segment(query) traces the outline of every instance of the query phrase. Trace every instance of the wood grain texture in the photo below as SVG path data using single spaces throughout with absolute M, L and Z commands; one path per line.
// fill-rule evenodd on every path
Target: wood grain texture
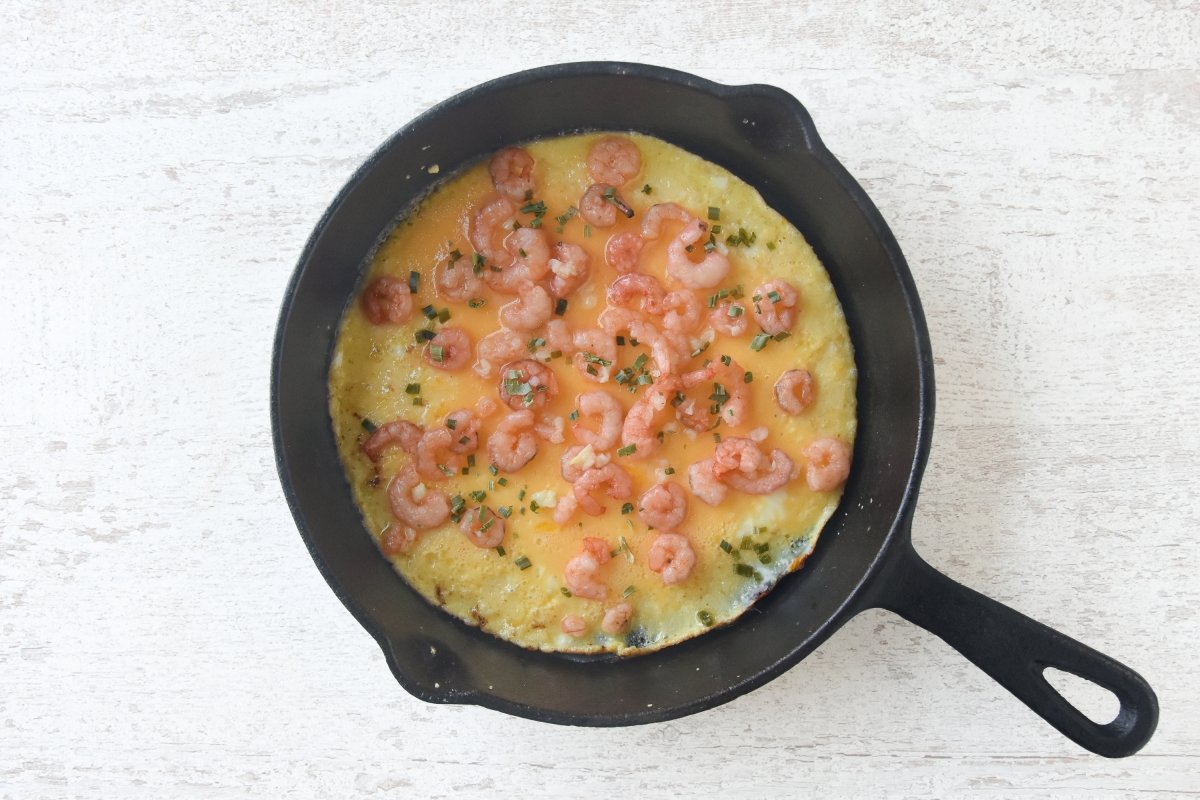
M 124 3 L 3 3 L 0 16 L 0 334 L 0 794 L 3 798 L 661 796 L 1131 797 L 1200 794 L 1196 460 L 1200 454 L 1200 167 L 1200 10 L 1194 2 L 964 4 L 945 2 L 783 8 L 775 2 L 556 3 L 533 16 L 506 3 Z M 934 446 L 914 529 L 918 549 L 948 574 L 1134 666 L 1157 688 L 1163 711 L 1157 738 L 1136 758 L 1110 762 L 1081 752 L 935 638 L 881 611 L 862 615 L 786 676 L 722 708 L 674 722 L 626 730 L 564 730 L 469 707 L 427 707 L 395 685 L 376 647 L 325 587 L 296 533 L 274 476 L 267 405 L 267 362 L 280 295 L 311 227 L 352 169 L 390 132 L 435 102 L 483 80 L 542 63 L 597 58 L 652 61 L 728 83 L 775 83 L 805 102 L 829 145 L 870 192 L 905 250 L 923 297 L 937 359 L 939 406 Z

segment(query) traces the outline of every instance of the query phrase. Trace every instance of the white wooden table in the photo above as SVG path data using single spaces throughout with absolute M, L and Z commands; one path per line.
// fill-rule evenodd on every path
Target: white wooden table
M 663 2 L 650 14 L 625 4 L 467 5 L 194 2 L 6 3 L 0 8 L 0 566 L 0 796 L 7 798 L 686 796 L 1120 797 L 1200 793 L 1200 579 L 1197 574 L 1200 341 L 1200 8 L 1194 3 L 1004 4 L 983 12 L 956 2 L 780 11 L 776 2 Z M 772 82 L 805 101 L 829 145 L 866 187 L 897 234 L 921 289 L 937 359 L 939 406 L 933 452 L 914 529 L 918 549 L 947 573 L 1132 665 L 1157 689 L 1163 713 L 1157 737 L 1136 758 L 1107 762 L 1072 745 L 937 639 L 883 612 L 865 613 L 785 677 L 722 708 L 669 723 L 616 731 L 555 728 L 471 707 L 424 706 L 397 687 L 375 645 L 327 589 L 297 535 L 275 479 L 266 407 L 270 347 L 280 295 L 311 227 L 350 172 L 387 134 L 433 103 L 481 81 L 537 64 L 590 58 L 652 61 L 729 83 Z

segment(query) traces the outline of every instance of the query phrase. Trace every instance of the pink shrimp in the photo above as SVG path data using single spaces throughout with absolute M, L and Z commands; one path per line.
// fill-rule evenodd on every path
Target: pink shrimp
M 585 250 L 578 245 L 565 242 L 559 242 L 554 245 L 552 255 L 548 263 L 551 275 L 550 280 L 550 291 L 556 298 L 564 298 L 576 290 L 588 280 L 590 273 L 590 258 Z
M 737 428 L 749 419 L 750 390 L 745 381 L 745 372 L 737 362 L 731 359 L 727 365 L 722 361 L 711 362 L 708 366 L 685 375 L 683 381 L 686 388 L 712 381 L 715 395 L 724 396 L 723 400 L 713 400 L 719 407 L 719 417 L 722 422 Z
M 813 375 L 808 370 L 788 370 L 781 375 L 774 386 L 774 396 L 779 407 L 786 413 L 792 415 L 800 415 L 811 406 L 815 398 L 816 385 Z
M 533 411 L 522 410 L 508 414 L 499 424 L 496 430 L 488 437 L 487 446 L 489 461 L 500 470 L 511 473 L 519 470 L 535 457 L 538 449 L 536 436 L 533 431 L 534 421 Z
M 509 328 L 520 331 L 528 332 L 539 328 L 550 320 L 554 314 L 554 300 L 546 289 L 534 283 L 526 289 L 514 300 L 501 307 L 498 314 L 500 323 Z
M 459 409 L 448 415 L 444 426 L 453 433 L 453 442 L 450 446 L 451 450 L 458 454 L 467 454 L 475 452 L 478 448 L 478 429 L 481 421 L 470 409 Z
M 614 270 L 621 274 L 628 274 L 636 271 L 644 241 L 637 233 L 629 232 L 615 234 L 608 239 L 605 248 L 605 260 Z
M 616 193 L 613 186 L 598 183 L 590 186 L 581 197 L 579 204 L 580 217 L 587 223 L 596 228 L 609 228 L 616 224 L 618 211 L 628 217 L 633 217 L 633 212 Z
M 643 217 L 641 234 L 644 240 L 655 240 L 661 236 L 662 226 L 666 221 L 678 221 L 686 224 L 696 219 L 690 212 L 675 203 L 661 203 L 652 206 Z
M 370 322 L 375 325 L 396 325 L 404 323 L 410 318 L 413 307 L 412 295 L 407 281 L 389 276 L 382 276 L 375 279 L 363 289 L 361 303 L 365 314 Z
M 597 323 L 603 332 L 614 338 L 618 335 L 628 332 L 632 326 L 645 321 L 645 317 L 638 311 L 610 306 L 606 306 L 598 316 Z
M 611 462 L 600 467 L 592 467 L 587 470 L 573 483 L 573 493 L 580 509 L 591 516 L 600 516 L 606 509 L 592 497 L 592 492 L 604 488 L 608 496 L 616 500 L 624 500 L 632 495 L 632 481 L 628 473 L 618 465 Z
M 564 440 L 564 420 L 562 416 L 556 415 L 541 416 L 543 417 L 534 425 L 534 431 L 539 437 L 548 442 L 556 444 L 561 444 Z
M 634 142 L 626 137 L 614 136 L 605 136 L 592 144 L 586 160 L 588 172 L 595 181 L 621 186 L 636 176 L 641 171 L 641 157 L 640 150 Z
M 731 264 L 727 256 L 715 249 L 707 252 L 697 245 L 709 230 L 707 224 L 701 220 L 693 218 L 669 245 L 666 269 L 667 275 L 686 287 L 692 289 L 710 288 L 717 285 L 729 275 Z M 689 246 L 703 255 L 699 261 L 693 261 L 688 250 Z
M 596 578 L 601 566 L 610 561 L 611 555 L 608 543 L 604 540 L 596 537 L 584 537 L 582 544 L 584 548 L 567 562 L 564 572 L 564 582 L 574 596 L 587 599 L 601 601 L 607 596 L 607 586 Z
M 462 460 L 454 449 L 457 438 L 453 432 L 446 428 L 438 428 L 426 431 L 418 442 L 413 457 L 413 462 L 419 475 L 426 481 L 440 481 L 458 473 L 462 466 Z
M 746 313 L 745 303 L 726 299 L 719 302 L 709 314 L 708 320 L 711 327 L 717 332 L 730 336 L 740 336 L 748 330 L 750 317 Z
M 586 468 L 572 463 L 581 452 L 585 449 L 585 445 L 574 445 L 565 449 L 560 460 L 560 469 L 563 479 L 569 483 L 573 483 L 582 475 Z
M 606 633 L 613 635 L 617 634 L 624 629 L 632 617 L 634 612 L 633 607 L 628 603 L 623 602 L 606 610 L 601 623 L 601 629 Z
M 579 420 L 573 424 L 572 431 L 576 439 L 586 445 L 591 445 L 595 451 L 607 450 L 615 446 L 620 439 L 625 412 L 621 403 L 611 394 L 602 390 L 596 390 L 580 394 L 577 399 L 577 404 Z M 597 430 L 593 430 L 585 425 L 585 421 L 594 417 L 598 420 Z
M 448 257 L 434 266 L 434 285 L 438 296 L 464 303 L 480 296 L 484 286 L 483 282 L 474 272 L 468 260 L 462 257 L 453 260 Z
M 472 360 L 472 343 L 469 335 L 464 329 L 455 327 L 444 327 L 427 343 L 423 351 L 423 355 L 427 363 L 434 368 L 446 371 L 457 371 L 466 367 Z
M 363 453 L 374 463 L 378 464 L 384 452 L 393 445 L 399 445 L 404 452 L 412 453 L 425 430 L 420 426 L 407 420 L 395 420 L 380 426 L 365 439 L 360 446 Z
M 380 536 L 378 546 L 385 557 L 392 558 L 410 551 L 417 544 L 418 532 L 412 528 L 398 523 L 391 523 Z
M 669 376 L 658 379 L 647 388 L 646 392 L 627 413 L 622 428 L 622 443 L 624 447 L 634 446 L 634 451 L 627 457 L 644 458 L 656 451 L 660 443 L 657 435 L 663 424 L 669 405 L 674 399 L 680 387 L 678 380 Z
M 570 521 L 578 507 L 578 503 L 572 493 L 568 493 L 559 498 L 554 510 L 553 517 L 554 522 L 560 526 L 564 526 Z
M 568 323 L 561 319 L 556 318 L 549 320 L 544 331 L 545 347 L 551 354 L 556 351 L 565 356 L 570 356 L 575 352 L 574 335 Z
M 661 530 L 674 530 L 683 522 L 687 515 L 687 499 L 684 490 L 676 482 L 664 481 L 653 486 L 640 496 L 637 507 L 640 520 L 649 527 Z
M 528 343 L 525 337 L 513 330 L 501 329 L 488 334 L 480 341 L 476 351 L 477 360 L 474 365 L 474 372 L 485 378 L 492 377 L 501 365 L 528 356 Z
M 652 364 L 650 371 L 656 378 L 678 372 L 690 356 L 691 348 L 686 339 L 674 331 L 661 331 L 651 323 L 645 320 L 632 322 L 628 328 L 632 342 L 649 347 Z
M 702 315 L 702 310 L 700 302 L 692 291 L 685 289 L 670 292 L 665 295 L 659 304 L 658 310 L 663 314 L 663 328 L 681 333 L 690 333 L 696 330 L 700 323 Z
M 505 251 L 510 255 L 510 260 L 498 270 L 486 269 L 483 274 L 484 281 L 495 291 L 506 294 L 522 294 L 530 284 L 538 282 L 549 273 L 550 247 L 546 234 L 540 229 L 523 227 L 514 231 L 504 242 Z
M 849 474 L 851 462 L 851 448 L 844 442 L 835 438 L 820 438 L 809 443 L 801 452 L 807 460 L 806 473 L 806 482 L 810 489 L 822 492 L 836 490 L 844 484 Z
M 648 555 L 647 565 L 650 570 L 660 574 L 664 585 L 671 585 L 685 581 L 691 575 L 696 563 L 696 555 L 688 539 L 679 533 L 664 533 L 658 535 L 651 544 Z
M 771 335 L 775 335 L 791 329 L 794 324 L 799 304 L 799 293 L 790 284 L 778 279 L 773 279 L 759 286 L 752 295 L 755 317 L 763 331 Z
M 503 541 L 505 530 L 505 520 L 497 515 L 494 510 L 486 506 L 479 506 L 471 509 L 464 514 L 459 523 L 459 528 L 473 544 L 482 549 L 490 549 L 499 546 Z
M 715 471 L 723 482 L 735 490 L 754 495 L 768 494 L 781 488 L 796 476 L 796 468 L 790 457 L 780 449 L 771 449 L 769 462 L 758 450 L 757 445 L 751 440 L 739 436 L 722 441 L 714 455 L 717 465 Z M 744 449 L 746 445 L 754 449 L 758 456 L 747 458 Z M 735 464 L 735 468 L 727 468 L 730 462 Z M 722 448 L 727 448 L 723 454 Z
M 652 276 L 639 273 L 630 273 L 617 278 L 606 290 L 606 300 L 609 306 L 629 308 L 631 303 L 637 301 L 637 309 L 645 313 L 658 314 L 665 295 L 663 288 L 657 279 Z
M 712 473 L 723 480 L 728 474 L 736 472 L 754 474 L 770 464 L 769 460 L 753 440 L 745 437 L 732 437 L 722 441 L 714 453 Z
M 514 410 L 531 409 L 539 409 L 545 406 L 549 399 L 557 395 L 559 390 L 557 380 L 554 373 L 546 364 L 532 359 L 521 359 L 505 364 L 500 371 L 499 395 L 501 400 Z
M 393 480 L 387 490 L 390 508 L 394 518 L 418 531 L 436 527 L 444 523 L 450 516 L 450 505 L 445 493 L 435 490 L 425 490 L 414 468 L 410 466 L 404 468 Z M 414 497 L 414 491 L 420 486 L 424 494 L 418 499 Z
M 518 147 L 507 147 L 496 152 L 489 163 L 489 172 L 495 189 L 515 201 L 522 201 L 531 197 L 536 188 L 533 175 L 534 159 L 525 149 Z
M 728 492 L 728 488 L 714 473 L 715 463 L 714 458 L 710 457 L 691 464 L 688 469 L 689 487 L 693 495 L 707 504 L 715 506 L 720 504 L 725 498 Z
M 598 383 L 604 383 L 610 379 L 617 355 L 615 339 L 600 329 L 587 328 L 576 332 L 574 336 L 575 353 L 572 362 L 583 377 Z
M 561 619 L 560 626 L 561 630 L 567 635 L 573 638 L 582 638 L 586 633 L 588 625 L 585 619 L 575 614 L 567 614 Z
M 475 251 L 498 268 L 502 268 L 511 264 L 513 260 L 512 254 L 503 246 L 504 240 L 511 228 L 511 221 L 515 218 L 518 208 L 510 199 L 504 196 L 496 196 L 481 204 L 472 216 L 468 226 L 467 235 Z

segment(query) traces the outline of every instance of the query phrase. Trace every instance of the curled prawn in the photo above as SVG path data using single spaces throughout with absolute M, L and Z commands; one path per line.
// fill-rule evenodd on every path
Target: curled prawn
M 474 365 L 474 371 L 482 377 L 487 378 L 493 376 L 501 365 L 524 357 L 528 354 L 528 344 L 525 337 L 513 330 L 500 329 L 487 335 L 479 342 L 476 352 L 477 359 Z
M 464 368 L 471 362 L 472 356 L 471 338 L 464 329 L 455 327 L 443 327 L 433 338 L 428 341 L 423 351 L 423 355 L 427 363 L 434 368 L 447 371 L 456 371 Z
M 616 224 L 618 212 L 628 218 L 634 217 L 634 211 L 620 197 L 613 186 L 600 183 L 590 185 L 581 198 L 579 204 L 580 217 L 587 223 L 597 228 L 609 228 Z
M 845 482 L 849 474 L 851 462 L 851 451 L 849 445 L 836 438 L 820 438 L 809 443 L 801 452 L 808 461 L 805 472 L 807 485 L 814 491 L 832 491 L 841 487 Z
M 610 379 L 617 355 L 615 339 L 602 330 L 589 328 L 578 331 L 574 334 L 574 345 L 576 351 L 573 356 L 573 363 L 582 376 L 597 383 L 604 383 Z
M 514 231 L 504 242 L 504 250 L 511 258 L 497 269 L 487 269 L 483 274 L 484 281 L 495 291 L 506 294 L 522 294 L 531 283 L 536 283 L 546 276 L 550 270 L 549 262 L 551 251 L 545 232 L 539 229 L 523 227 Z
M 466 302 L 479 296 L 483 289 L 484 284 L 466 260 L 461 258 L 454 260 L 447 258 L 435 265 L 434 274 L 434 286 L 439 296 L 461 302 Z
M 746 313 L 745 303 L 728 299 L 718 302 L 709 314 L 708 321 L 710 326 L 717 332 L 730 336 L 740 336 L 748 330 L 750 317 Z
M 513 200 L 521 201 L 531 197 L 536 188 L 533 175 L 534 159 L 525 149 L 518 147 L 508 147 L 495 152 L 489 163 L 489 173 L 495 189 Z
M 448 428 L 437 428 L 425 432 L 418 442 L 413 457 L 413 463 L 419 475 L 426 481 L 440 481 L 458 473 L 461 466 L 461 460 L 454 448 L 457 436 Z
M 505 520 L 497 515 L 494 510 L 486 506 L 479 506 L 471 509 L 464 514 L 459 523 L 459 528 L 473 544 L 482 549 L 490 549 L 499 546 L 503 541 L 505 530 Z
M 550 291 L 557 298 L 566 297 L 585 283 L 590 276 L 590 258 L 585 250 L 578 245 L 565 242 L 559 242 L 554 245 L 548 264 L 551 275 L 550 280 Z
M 660 203 L 652 206 L 643 217 L 641 235 L 644 240 L 655 240 L 661 236 L 663 224 L 668 221 L 675 221 L 687 224 L 695 219 L 693 215 L 682 207 L 674 203 Z
M 582 551 L 567 561 L 564 572 L 564 582 L 574 596 L 599 601 L 604 600 L 607 594 L 607 586 L 596 578 L 601 566 L 610 561 L 611 555 L 608 544 L 605 540 L 595 537 L 584 537 L 582 544 Z
M 710 398 L 714 401 L 719 419 L 730 426 L 737 427 L 748 421 L 750 410 L 750 392 L 745 380 L 745 372 L 737 362 L 730 359 L 728 365 L 723 361 L 714 362 L 703 368 L 689 373 L 683 377 L 684 387 L 689 388 L 712 381 L 714 393 Z M 708 407 L 698 404 L 694 407 L 681 408 L 683 412 L 694 411 L 698 420 L 707 420 L 707 427 L 702 427 L 698 424 L 688 426 L 706 430 L 714 424 L 711 417 L 703 415 L 708 411 Z
M 815 398 L 816 387 L 813 375 L 808 370 L 788 370 L 781 375 L 774 386 L 774 396 L 779 407 L 786 413 L 792 415 L 800 415 L 811 406 Z
M 754 315 L 760 326 L 767 334 L 774 335 L 790 330 L 794 324 L 799 301 L 799 293 L 790 284 L 778 279 L 773 279 L 759 286 L 754 292 L 752 297 L 754 305 Z
M 708 231 L 708 224 L 694 217 L 669 245 L 666 269 L 666 274 L 685 287 L 692 289 L 710 288 L 717 285 L 729 275 L 731 264 L 727 256 L 715 249 L 706 252 L 697 245 Z M 699 261 L 693 261 L 687 248 L 698 250 L 703 254 Z
M 696 330 L 700 323 L 702 315 L 702 308 L 699 300 L 692 291 L 685 289 L 670 292 L 664 295 L 658 306 L 658 311 L 662 313 L 663 328 L 681 333 L 690 333 Z
M 717 465 L 714 470 L 719 476 L 720 480 L 735 490 L 754 495 L 768 494 L 781 488 L 793 479 L 796 473 L 795 465 L 789 456 L 780 449 L 773 449 L 768 456 L 760 452 L 756 443 L 749 439 L 741 437 L 734 437 L 722 441 L 713 457 Z M 749 455 L 751 449 L 756 455 Z
M 588 172 L 595 181 L 620 186 L 626 183 L 637 175 L 641 169 L 641 157 L 640 150 L 634 142 L 626 137 L 616 136 L 606 136 L 595 141 L 589 150 L 586 161 Z
M 459 409 L 449 414 L 446 419 L 445 424 L 446 429 L 451 431 L 454 440 L 450 446 L 451 451 L 458 454 L 467 454 L 475 452 L 478 448 L 478 429 L 481 421 L 470 409 Z
M 375 325 L 395 325 L 404 323 L 410 318 L 413 306 L 412 296 L 407 280 L 386 276 L 382 276 L 375 279 L 365 287 L 361 296 L 361 303 L 365 314 L 370 322 Z
M 611 462 L 600 467 L 592 467 L 587 470 L 573 483 L 573 493 L 579 508 L 589 515 L 598 516 L 604 513 L 605 507 L 592 497 L 592 493 L 601 489 L 611 498 L 617 500 L 627 499 L 632 494 L 632 481 L 628 473 L 618 465 Z
M 563 616 L 560 622 L 560 628 L 565 634 L 574 638 L 582 638 L 586 633 L 588 625 L 585 619 L 575 614 L 568 614 Z
M 378 544 L 383 556 L 390 558 L 409 552 L 415 546 L 418 536 L 418 532 L 412 528 L 398 523 L 391 523 L 381 535 Z
M 556 318 L 550 320 L 547 324 L 544 332 L 545 348 L 552 353 L 556 351 L 565 356 L 570 356 L 575 352 L 574 333 L 566 321 Z
M 720 504 L 725 498 L 728 492 L 728 488 L 714 472 L 715 464 L 713 457 L 709 457 L 690 465 L 688 471 L 689 487 L 693 495 L 707 504 L 715 506 Z
M 601 629 L 606 633 L 614 635 L 623 630 L 633 616 L 634 610 L 630 604 L 622 602 L 606 610 L 601 623 Z
M 606 301 L 610 306 L 628 308 L 636 301 L 637 309 L 645 313 L 658 314 L 665 295 L 664 290 L 658 280 L 652 276 L 639 273 L 630 273 L 617 278 L 606 290 Z
M 449 501 L 442 491 L 426 489 L 414 468 L 410 466 L 405 468 L 394 478 L 387 491 L 390 508 L 394 517 L 401 522 L 417 530 L 423 530 L 436 527 L 442 524 L 449 518 L 450 510 Z
M 660 443 L 658 435 L 667 414 L 667 410 L 680 390 L 680 384 L 676 378 L 668 376 L 657 380 L 649 386 L 645 393 L 626 414 L 622 429 L 621 439 L 623 446 L 635 448 L 630 456 L 643 459 L 656 451 Z
M 572 426 L 572 432 L 577 440 L 585 445 L 590 445 L 598 451 L 612 449 L 620 439 L 625 411 L 619 399 L 602 389 L 581 393 L 577 399 L 578 419 Z M 594 417 L 597 421 L 596 430 L 591 429 L 584 423 Z
M 677 533 L 660 533 L 651 544 L 648 555 L 647 564 L 650 570 L 660 574 L 664 585 L 671 585 L 685 581 L 691 574 L 696 564 L 696 555 L 688 539 Z
M 621 274 L 627 274 L 636 271 L 644 242 L 643 238 L 633 231 L 615 234 L 608 239 L 605 248 L 605 260 L 614 270 Z
M 503 245 L 518 208 L 514 202 L 505 196 L 496 196 L 482 203 L 471 217 L 468 227 L 468 238 L 477 253 L 497 267 L 502 268 L 511 264 L 514 258 Z
M 674 530 L 683 522 L 687 515 L 687 499 L 684 490 L 676 482 L 664 481 L 651 487 L 640 496 L 637 507 L 640 520 L 649 527 L 661 530 Z
M 554 300 L 546 289 L 539 285 L 533 283 L 514 300 L 501 307 L 498 316 L 502 325 L 515 330 L 528 332 L 540 328 L 554 316 Z
M 534 413 L 526 409 L 511 413 L 502 420 L 495 431 L 488 437 L 487 446 L 489 461 L 499 470 L 512 473 L 519 470 L 535 457 L 538 449 L 536 436 L 533 431 L 534 423 Z
M 534 408 L 539 409 L 545 406 L 549 399 L 557 395 L 559 388 L 554 372 L 544 363 L 528 358 L 506 363 L 500 371 L 499 395 L 501 400 L 514 410 L 518 410 Z
M 412 453 L 425 430 L 421 426 L 406 420 L 395 420 L 380 426 L 365 439 L 360 446 L 363 453 L 373 462 L 378 464 L 384 452 L 394 445 L 399 445 L 404 452 Z

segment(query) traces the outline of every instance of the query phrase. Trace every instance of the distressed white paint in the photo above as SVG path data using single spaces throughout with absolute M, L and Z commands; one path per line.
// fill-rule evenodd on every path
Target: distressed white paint
M 783 3 L 698 0 L 644 11 L 625 3 L 375 5 L 363 3 L 5 3 L 0 10 L 0 520 L 0 795 L 7 798 L 109 797 L 592 796 L 1127 796 L 1200 792 L 1197 535 L 1200 242 L 1200 12 L 1194 2 L 1062 3 L 897 3 L 864 11 L 840 4 L 782 10 Z M 919 549 L 949 574 L 1137 667 L 1157 689 L 1164 710 L 1158 735 L 1139 757 L 1113 762 L 1082 753 L 934 638 L 880 611 L 860 616 L 800 666 L 763 689 L 717 710 L 667 724 L 618 731 L 553 728 L 470 707 L 426 707 L 397 688 L 375 646 L 325 587 L 295 532 L 275 479 L 267 424 L 267 362 L 278 300 L 307 233 L 352 168 L 391 131 L 434 102 L 480 81 L 539 63 L 589 58 L 651 60 L 729 83 L 771 82 L 806 102 L 827 142 L 871 193 L 903 245 L 921 290 L 937 354 L 939 406 L 934 448 L 914 531 Z

